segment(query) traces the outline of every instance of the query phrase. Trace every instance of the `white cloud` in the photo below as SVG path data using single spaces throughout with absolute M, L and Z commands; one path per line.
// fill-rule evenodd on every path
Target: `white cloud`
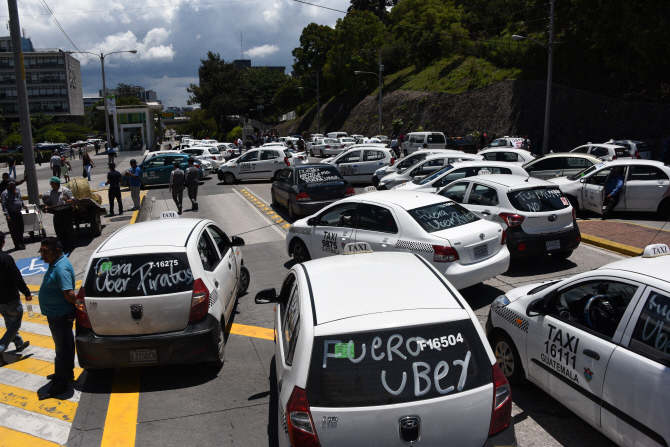
M 279 47 L 275 45 L 271 45 L 265 44 L 265 45 L 254 47 L 246 51 L 247 56 L 251 58 L 256 57 L 262 58 L 278 51 L 279 51 Z
M 174 58 L 175 54 L 172 44 L 166 45 L 164 44 L 171 32 L 163 28 L 154 28 L 147 33 L 144 40 L 140 41 L 132 31 L 121 32 L 116 34 L 107 36 L 104 40 L 88 50 L 97 53 L 107 53 L 116 51 L 137 50 L 136 57 L 126 52 L 121 55 L 131 61 L 136 61 L 137 57 L 142 60 L 169 62 Z

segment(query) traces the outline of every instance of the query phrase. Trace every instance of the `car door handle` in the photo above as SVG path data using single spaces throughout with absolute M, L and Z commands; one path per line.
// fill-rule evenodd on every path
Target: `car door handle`
M 600 360 L 600 355 L 596 352 L 592 350 L 588 349 L 584 349 L 583 352 L 583 354 L 596 360 Z
M 274 161 L 274 163 L 278 163 L 278 161 Z
M 232 270 L 232 264 L 230 263 L 228 263 L 229 269 Z
M 217 281 L 214 282 L 216 288 L 220 287 L 219 286 L 219 282 Z
M 492 213 L 488 210 L 485 210 L 481 212 L 483 213 L 481 214 L 485 215 L 489 215 Z

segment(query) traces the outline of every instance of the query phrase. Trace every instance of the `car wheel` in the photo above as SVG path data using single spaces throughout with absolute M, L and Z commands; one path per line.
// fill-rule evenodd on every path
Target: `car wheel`
M 406 157 L 408 156 L 408 151 L 405 149 L 403 153 L 405 158 Z
M 215 343 L 215 347 L 217 352 L 217 358 L 211 362 L 211 366 L 216 369 L 220 369 L 224 365 L 225 359 L 225 336 L 223 328 L 223 321 L 219 325 L 218 332 L 216 335 Z
M 294 260 L 298 263 L 302 263 L 310 260 L 311 257 L 304 243 L 300 240 L 298 240 L 293 249 L 293 256 Z
M 551 253 L 552 258 L 560 259 L 563 260 L 567 259 L 572 255 L 573 251 L 574 250 L 567 250 L 569 251 L 564 251 Z
M 310 149 L 309 154 L 311 157 L 314 157 L 314 153 L 312 149 Z
M 250 272 L 245 266 L 241 266 L 238 291 L 237 295 L 238 297 L 246 293 L 250 283 Z
M 518 384 L 523 382 L 525 377 L 520 357 L 514 344 L 510 339 L 508 335 L 499 330 L 492 338 L 491 345 L 498 364 L 508 381 L 512 384 Z
M 225 184 L 230 185 L 234 184 L 236 179 L 235 178 L 234 174 L 233 174 L 230 172 L 226 172 L 223 176 L 223 180 Z
M 289 217 L 294 223 L 299 217 L 294 211 L 291 202 L 287 202 L 287 208 Z
M 376 176 L 373 176 L 372 179 L 372 185 L 376 187 L 377 187 L 380 181 Z
M 100 215 L 97 208 L 89 208 L 89 222 L 92 236 L 96 237 L 100 236 L 102 231 L 102 226 L 101 222 Z

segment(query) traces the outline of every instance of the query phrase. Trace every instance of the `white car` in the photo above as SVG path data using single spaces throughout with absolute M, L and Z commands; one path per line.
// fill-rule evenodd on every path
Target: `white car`
M 215 171 L 214 166 L 210 161 L 206 160 L 200 160 L 201 167 L 202 171 L 202 178 L 204 178 L 208 177 L 211 173 Z
M 511 388 L 497 364 L 474 312 L 454 287 L 440 278 L 437 271 L 421 258 L 403 253 L 361 253 L 353 250 L 370 248 L 361 243 L 346 247 L 352 255 L 331 257 L 294 266 L 288 273 L 277 296 L 274 289 L 259 291 L 254 301 L 259 304 L 275 303 L 274 328 L 277 335 L 274 362 L 278 405 L 277 424 L 278 446 L 313 446 L 332 447 L 362 445 L 394 446 L 413 445 L 452 445 L 462 447 L 491 447 L 495 445 L 517 445 L 511 411 Z M 389 281 L 389 273 L 399 267 L 411 281 Z M 347 293 L 332 285 L 335 278 L 347 281 Z
M 334 138 L 323 138 L 321 139 L 316 139 L 312 145 L 310 149 L 309 154 L 314 157 L 318 156 L 321 157 L 337 155 L 341 153 L 347 146 L 338 139 Z
M 423 149 L 413 153 L 413 154 L 403 158 L 402 160 L 395 164 L 383 167 L 374 172 L 372 183 L 374 186 L 378 186 L 380 180 L 387 175 L 398 172 L 416 164 L 417 163 L 424 160 L 427 156 L 438 153 L 443 150 L 436 149 L 434 150 Z
M 336 139 L 344 137 L 346 137 L 349 135 L 345 132 L 341 131 L 337 132 L 331 132 L 326 135 L 327 138 Z
M 445 135 L 441 132 L 413 132 L 406 135 L 401 147 L 405 157 L 419 150 L 424 148 L 423 144 L 427 144 L 427 149 L 446 149 L 446 140 Z
M 223 154 L 225 159 L 235 158 L 241 154 L 241 150 L 235 144 L 231 143 L 221 143 L 218 147 L 219 151 Z
M 353 146 L 345 152 L 327 164 L 337 167 L 343 177 L 351 183 L 370 183 L 376 170 L 384 166 L 395 164 L 395 156 L 391 150 L 378 145 L 374 146 L 364 145 L 362 146 Z
M 588 143 L 588 144 L 580 146 L 570 151 L 570 153 L 577 153 L 588 154 L 598 158 L 603 161 L 610 161 L 622 158 L 631 158 L 631 154 L 627 148 L 621 145 L 609 144 L 596 144 Z
M 514 148 L 521 149 L 524 139 L 525 138 L 504 136 L 504 137 L 492 141 L 484 150 L 487 150 L 493 148 Z
M 623 146 L 628 149 L 629 152 L 633 158 L 642 159 L 646 159 L 648 160 L 652 158 L 651 148 L 644 142 L 633 140 L 611 140 L 606 143 L 608 143 Z
M 511 148 L 502 148 L 498 149 L 489 149 L 483 150 L 478 153 L 485 160 L 513 163 L 521 166 L 533 160 L 537 157 L 529 151 L 521 149 Z
M 443 150 L 438 153 L 429 155 L 423 160 L 409 167 L 387 175 L 378 182 L 377 189 L 382 190 L 388 190 L 403 184 L 424 178 L 444 169 L 446 167 L 463 160 L 471 160 L 480 158 L 476 155 L 471 155 L 456 151 Z
M 453 182 L 439 192 L 441 196 L 461 204 L 479 217 L 499 224 L 507 234 L 507 246 L 512 257 L 547 255 L 561 259 L 567 259 L 580 244 L 581 236 L 576 220 L 576 213 L 569 201 L 555 184 L 523 175 L 478 175 Z
M 392 188 L 394 190 L 432 192 L 436 192 L 456 180 L 477 175 L 481 173 L 519 175 L 525 174 L 524 168 L 504 162 L 493 162 L 477 160 L 467 160 L 453 163 L 428 176 L 415 178 L 413 181 L 403 183 Z M 464 153 L 464 158 L 469 156 Z M 475 157 L 471 155 L 468 157 Z
M 338 154 L 338 155 L 326 158 L 320 161 L 320 163 L 325 163 L 333 165 L 337 164 L 335 162 L 344 156 L 344 155 L 353 150 L 364 148 L 374 149 L 379 148 L 384 149 L 388 149 L 386 146 L 380 143 L 361 143 L 346 147 Z
M 224 155 L 219 151 L 219 149 L 213 146 L 193 146 L 186 149 L 183 149 L 182 152 L 192 155 L 196 158 L 200 160 L 204 160 L 208 162 L 213 166 L 213 170 L 216 171 L 222 163 L 224 163 L 226 159 Z
M 342 144 L 346 147 L 349 147 L 355 144 L 357 140 L 351 137 L 343 137 L 339 139 Z
M 530 176 L 546 180 L 553 178 L 572 175 L 582 171 L 589 167 L 600 163 L 599 159 L 591 155 L 575 153 L 556 153 L 544 155 L 528 163 L 523 166 Z
M 458 290 L 482 282 L 507 271 L 511 259 L 506 244 L 506 237 L 500 225 L 483 220 L 461 206 L 443 197 L 425 193 L 382 191 L 349 197 L 327 207 L 311 217 L 298 220 L 289 229 L 286 240 L 288 253 L 299 262 L 340 254 L 347 243 L 367 242 L 375 251 L 395 251 L 415 253 L 434 265 Z
M 283 146 L 264 146 L 260 148 L 252 149 L 237 158 L 229 160 L 220 166 L 217 173 L 218 179 L 226 184 L 233 184 L 239 180 L 252 179 L 261 179 L 274 180 L 278 174 L 287 166 L 299 163 L 298 158 Z
M 601 214 L 604 198 L 605 184 L 613 168 L 617 167 L 624 170 L 624 184 L 619 201 L 614 210 L 625 211 L 636 211 L 657 212 L 665 218 L 670 217 L 670 168 L 659 161 L 631 159 L 624 159 L 608 162 L 602 162 L 571 176 L 549 180 L 557 185 L 577 210 L 588 210 Z
M 79 363 L 85 369 L 143 366 L 150 364 L 193 363 L 207 361 L 221 367 L 225 357 L 225 328 L 236 302 L 237 297 L 246 291 L 250 278 L 248 270 L 244 265 L 240 247 L 245 243 L 240 237 L 229 238 L 216 223 L 209 220 L 169 218 L 126 226 L 111 235 L 93 253 L 86 267 L 83 284 L 76 298 L 76 347 Z
M 527 379 L 538 386 L 619 446 L 666 446 L 670 444 L 670 414 L 666 390 L 670 380 L 670 283 L 667 278 L 670 267 L 670 249 L 665 245 L 653 245 L 646 248 L 642 256 L 619 261 L 565 279 L 527 285 L 514 289 L 499 297 L 491 305 L 486 330 L 498 362 L 506 377 L 513 383 Z

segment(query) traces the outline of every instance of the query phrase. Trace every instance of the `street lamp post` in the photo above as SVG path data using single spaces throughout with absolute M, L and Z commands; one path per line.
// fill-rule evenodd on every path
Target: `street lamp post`
M 127 53 L 136 54 L 138 50 L 124 50 L 122 51 L 118 51 L 112 52 L 105 54 L 101 53 L 99 54 L 91 52 L 73 52 L 69 51 L 68 54 L 80 54 L 85 53 L 94 55 L 100 59 L 101 63 L 101 67 L 103 86 L 103 98 L 105 115 L 106 133 L 107 142 L 108 148 L 111 147 L 108 106 L 108 102 L 106 86 L 105 77 L 104 65 L 104 61 L 105 57 L 112 54 L 121 53 Z
M 381 48 L 379 51 L 379 73 L 368 72 L 360 71 L 354 71 L 355 74 L 367 74 L 378 75 L 379 81 L 379 116 L 378 133 L 381 137 L 382 133 L 382 87 L 383 75 L 382 77 L 384 66 L 382 65 L 381 52 Z
M 549 151 L 549 139 L 551 111 L 552 80 L 553 74 L 553 63 L 554 41 L 554 10 L 555 0 L 551 0 L 550 5 L 550 25 L 549 44 L 543 44 L 535 39 L 518 35 L 513 35 L 512 39 L 516 41 L 523 40 L 531 40 L 546 48 L 548 51 L 548 62 L 547 85 L 545 111 L 545 117 L 542 153 L 546 155 Z

